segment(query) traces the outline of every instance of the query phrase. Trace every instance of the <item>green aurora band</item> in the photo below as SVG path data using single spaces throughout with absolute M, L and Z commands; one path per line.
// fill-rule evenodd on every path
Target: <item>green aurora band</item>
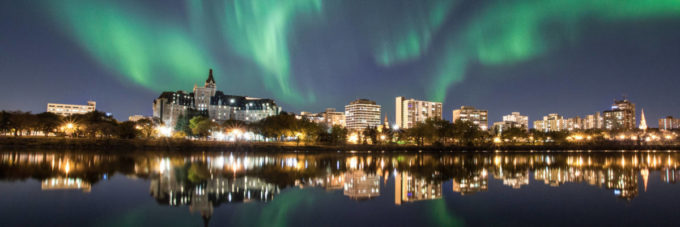
M 274 89 L 281 92 L 276 93 L 279 97 L 289 101 L 298 101 L 302 100 L 314 102 L 315 98 L 311 93 L 306 98 L 297 92 L 291 81 L 291 60 L 288 45 L 288 41 L 293 21 L 298 17 L 306 15 L 318 15 L 322 9 L 322 0 L 296 0 L 292 1 L 270 0 L 233 0 L 225 3 L 225 11 L 221 15 L 225 16 L 220 19 L 227 42 L 238 54 L 255 62 L 265 71 L 264 84 L 268 89 Z
M 312 103 L 316 100 L 313 90 L 304 91 L 296 86 L 292 63 L 295 50 L 291 46 L 296 26 L 313 24 L 328 15 L 325 11 L 331 10 L 330 1 L 316 0 L 227 0 L 206 1 L 185 0 L 187 22 L 164 17 L 139 3 L 116 1 L 63 0 L 59 1 L 41 1 L 71 38 L 99 63 L 138 85 L 155 90 L 179 89 L 204 78 L 208 68 L 215 68 L 219 72 L 220 65 L 214 58 L 219 55 L 222 47 L 253 64 L 259 71 L 242 75 L 223 75 L 232 79 L 243 80 L 256 76 L 264 87 L 278 99 L 291 104 Z M 466 70 L 470 65 L 494 66 L 519 64 L 557 50 L 566 44 L 576 43 L 584 34 L 584 27 L 594 24 L 618 23 L 641 19 L 648 20 L 674 18 L 680 17 L 680 0 L 501 0 L 485 2 L 459 15 L 463 3 L 458 0 L 425 0 L 421 1 L 401 0 L 380 1 L 376 0 L 349 0 L 332 4 L 356 4 L 349 7 L 360 20 L 356 26 L 370 49 L 375 64 L 388 69 L 396 66 L 422 62 L 429 68 L 421 71 L 427 82 L 424 88 L 431 100 L 444 101 L 449 88 L 465 80 Z M 432 48 L 433 43 L 437 43 L 438 48 Z
M 500 1 L 482 10 L 464 26 L 461 32 L 449 37 L 443 53 L 434 67 L 429 97 L 434 100 L 443 101 L 450 86 L 464 80 L 466 66 L 475 63 L 489 66 L 520 63 L 557 49 L 566 42 L 573 42 L 581 35 L 579 27 L 593 22 L 610 23 L 635 19 L 660 19 L 680 16 L 680 1 L 674 0 L 659 0 L 649 1 L 627 0 L 566 0 L 562 1 L 552 0 L 520 0 L 516 1 Z
M 139 12 L 134 13 L 110 2 L 78 0 L 66 0 L 62 1 L 47 1 L 51 11 L 62 25 L 69 31 L 72 38 L 95 59 L 106 67 L 123 75 L 136 84 L 159 91 L 171 88 L 180 88 L 172 85 L 189 84 L 204 79 L 208 68 L 215 66 L 210 57 L 205 55 L 206 51 L 194 43 L 186 30 L 169 23 L 162 23 L 160 19 L 150 18 L 147 13 Z
M 365 32 L 369 34 L 374 51 L 374 57 L 377 63 L 383 66 L 390 66 L 410 61 L 421 57 L 427 50 L 431 42 L 433 37 L 441 28 L 450 13 L 458 1 L 456 0 L 421 0 L 417 1 L 409 0 L 394 0 L 387 4 L 383 2 L 374 0 L 363 0 L 355 4 L 364 5 L 360 9 L 366 17 L 362 18 L 362 22 L 361 26 L 365 28 Z M 375 12 L 381 11 L 389 11 L 391 16 L 386 16 Z

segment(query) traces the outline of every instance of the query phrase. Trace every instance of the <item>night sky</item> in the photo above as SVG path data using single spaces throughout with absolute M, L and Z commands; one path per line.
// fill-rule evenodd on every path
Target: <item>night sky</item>
M 679 91 L 680 75 L 680 0 L 523 0 L 471 1 L 439 0 L 223 0 L 209 1 L 187 0 L 124 0 L 108 1 L 86 0 L 0 0 L 0 109 L 44 112 L 47 102 L 85 104 L 87 100 L 97 101 L 97 109 L 114 114 L 120 120 L 134 114 L 152 115 L 152 102 L 162 91 L 191 90 L 194 84 L 203 85 L 210 68 L 214 69 L 218 89 L 230 94 L 274 99 L 287 111 L 320 112 L 330 106 L 342 111 L 346 104 L 357 98 L 368 98 L 378 102 L 390 119 L 394 121 L 394 97 L 399 96 L 444 102 L 444 118 L 451 120 L 451 110 L 465 104 L 489 110 L 489 123 L 500 121 L 501 116 L 516 110 L 529 116 L 531 121 L 553 112 L 569 117 L 586 115 L 609 108 L 614 99 L 625 95 L 640 108 L 644 108 L 648 123 L 656 128 L 658 118 L 669 115 L 680 117 Z

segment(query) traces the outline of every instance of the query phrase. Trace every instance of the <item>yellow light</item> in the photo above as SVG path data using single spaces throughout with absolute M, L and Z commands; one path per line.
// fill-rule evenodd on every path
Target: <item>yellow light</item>
M 173 129 L 167 126 L 159 126 L 157 129 L 158 133 L 159 131 L 159 136 L 166 137 L 170 137 L 172 135 L 173 131 Z
M 501 143 L 501 141 L 502 143 L 501 138 L 497 137 L 495 137 L 493 141 L 495 142 L 493 143 Z
M 381 135 L 380 138 L 381 140 L 385 140 L 386 138 L 386 136 L 385 135 Z
M 74 127 L 73 123 L 68 123 L 66 126 L 66 128 L 70 129 L 74 128 Z
M 357 143 L 358 139 L 358 135 L 355 133 L 354 133 L 350 135 L 348 139 L 348 141 L 353 143 Z

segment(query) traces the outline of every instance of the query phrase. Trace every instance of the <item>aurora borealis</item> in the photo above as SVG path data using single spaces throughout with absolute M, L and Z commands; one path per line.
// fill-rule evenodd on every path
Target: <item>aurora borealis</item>
M 675 96 L 673 84 L 680 82 L 680 43 L 680 0 L 637 1 L 633 0 L 495 0 L 489 1 L 433 0 L 414 1 L 404 0 L 217 0 L 213 1 L 179 0 L 163 1 L 37 0 L 20 2 L 3 1 L 0 5 L 0 72 L 6 84 L 1 94 L 2 109 L 26 109 L 40 112 L 47 101 L 81 103 L 94 98 L 106 111 L 123 118 L 132 113 L 150 114 L 152 99 L 165 90 L 188 90 L 205 80 L 209 68 L 215 69 L 218 88 L 230 94 L 273 98 L 287 111 L 321 111 L 327 107 L 341 108 L 351 100 L 358 98 L 370 98 L 383 105 L 384 113 L 393 119 L 394 97 L 401 95 L 444 102 L 444 118 L 450 118 L 450 109 L 463 105 L 473 105 L 490 110 L 490 121 L 512 111 L 525 111 L 533 120 L 551 111 L 568 115 L 589 113 L 606 109 L 613 98 L 626 94 L 653 118 L 680 114 L 680 105 L 671 102 Z M 27 94 L 35 103 L 13 101 L 10 97 L 25 90 L 26 79 L 40 84 L 34 94 Z

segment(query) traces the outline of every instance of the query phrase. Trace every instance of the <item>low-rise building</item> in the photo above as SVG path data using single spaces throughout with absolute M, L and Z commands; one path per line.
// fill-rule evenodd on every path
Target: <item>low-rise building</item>
M 458 120 L 465 121 L 469 121 L 473 123 L 483 130 L 488 130 L 488 110 L 481 110 L 471 106 L 461 106 L 460 109 L 453 110 L 453 122 Z
M 96 102 L 94 101 L 88 101 L 86 105 L 69 104 L 49 103 L 47 105 L 47 112 L 54 113 L 63 116 L 70 116 L 74 114 L 83 114 L 97 110 L 96 109 Z
M 659 125 L 659 129 L 664 130 L 668 130 L 679 129 L 680 127 L 680 119 L 676 118 L 674 118 L 671 116 L 667 116 L 667 117 L 659 119 L 658 123 Z
M 152 120 L 153 117 L 149 116 L 139 115 L 131 115 L 133 116 L 129 116 L 128 121 L 130 121 L 135 122 L 143 119 L 147 119 Z

